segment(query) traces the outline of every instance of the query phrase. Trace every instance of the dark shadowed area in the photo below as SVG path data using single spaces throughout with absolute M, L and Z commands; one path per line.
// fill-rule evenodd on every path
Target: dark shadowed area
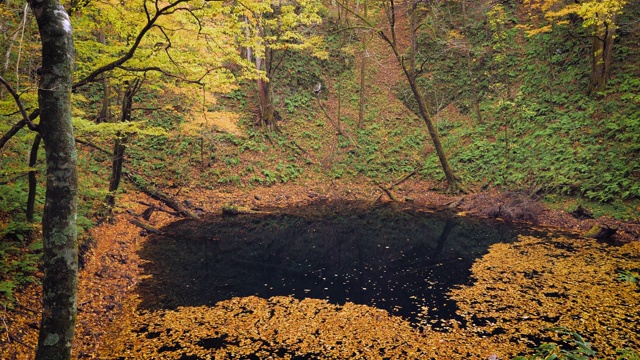
M 147 261 L 144 271 L 147 276 L 139 285 L 143 308 L 152 309 L 170 309 L 180 306 L 213 305 L 222 300 L 253 295 L 264 298 L 281 295 L 290 295 L 298 299 L 311 298 L 325 299 L 339 305 L 349 302 L 380 308 L 408 319 L 417 326 L 425 325 L 426 318 L 435 329 L 444 326 L 443 320 L 456 318 L 455 303 L 446 296 L 449 290 L 459 285 L 471 283 L 470 268 L 474 261 L 488 251 L 488 247 L 497 242 L 512 242 L 523 229 L 504 223 L 457 216 L 449 212 L 434 212 L 404 204 L 369 207 L 359 202 L 341 202 L 267 211 L 251 214 L 209 216 L 203 221 L 181 221 L 164 228 L 165 235 L 154 235 L 141 251 L 142 258 Z

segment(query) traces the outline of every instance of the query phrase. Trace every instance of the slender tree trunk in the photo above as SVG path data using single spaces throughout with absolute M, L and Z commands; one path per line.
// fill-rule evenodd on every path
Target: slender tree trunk
M 274 118 L 274 109 L 272 100 L 270 95 L 271 91 L 269 81 L 261 78 L 257 80 L 258 95 L 259 99 L 258 107 L 259 105 L 259 119 L 261 128 L 266 128 L 273 122 Z M 264 63 L 268 60 L 256 55 L 255 60 L 256 71 L 264 70 L 265 65 Z M 268 53 L 268 50 L 264 51 Z
M 395 8 L 392 1 L 390 10 L 388 15 L 391 34 L 391 37 L 387 36 L 382 30 L 377 33 L 383 40 L 389 44 L 410 86 L 415 99 L 418 105 L 420 115 L 426 124 L 444 173 L 448 183 L 449 191 L 456 193 L 461 191 L 460 185 L 451 168 L 430 115 L 429 114 L 424 96 L 416 80 L 415 59 L 417 48 L 417 41 L 416 36 L 420 17 L 416 10 L 419 3 L 417 2 L 412 5 L 414 6 L 410 11 L 410 18 L 411 40 L 409 49 L 402 55 L 399 51 L 395 33 L 396 20 Z
M 473 108 L 476 115 L 476 119 L 479 124 L 484 123 L 480 109 L 478 96 L 477 91 L 475 84 L 475 80 L 472 69 L 472 59 L 471 54 L 469 49 L 465 52 L 466 58 L 467 68 L 470 84 L 473 104 Z
M 365 85 L 366 85 L 365 77 L 366 73 L 366 49 L 364 44 L 366 40 L 363 37 L 362 41 L 363 43 L 363 47 L 361 55 L 360 72 L 360 90 L 358 118 L 358 130 L 363 128 L 365 109 L 366 89 Z M 365 36 L 364 34 L 361 36 Z
M 359 101 L 358 124 L 358 129 L 362 129 L 363 125 L 365 108 L 366 90 L 365 86 L 366 84 L 365 78 L 366 72 L 366 61 L 367 51 L 366 47 L 367 43 L 367 32 L 363 30 L 361 33 L 361 52 L 360 75 L 360 96 Z M 363 17 L 366 18 L 368 17 L 368 11 L 367 0 L 364 0 L 363 5 Z
M 591 55 L 592 59 L 589 89 L 588 89 L 590 93 L 596 93 L 604 90 L 607 82 L 610 78 L 611 74 L 611 66 L 612 54 L 615 32 L 615 28 L 606 25 L 599 36 L 593 38 L 592 43 Z
M 548 61 L 549 75 L 548 81 L 549 91 L 549 101 L 550 105 L 551 113 L 555 113 L 554 93 L 555 79 L 555 68 L 552 60 L 553 58 L 553 51 L 550 47 L 549 50 L 549 57 Z
M 427 126 L 428 130 L 441 164 L 441 166 L 445 174 L 448 184 L 449 191 L 456 193 L 460 191 L 460 188 L 457 180 L 449 164 L 438 134 L 431 118 L 428 112 L 425 99 L 414 77 L 405 69 L 405 74 L 412 90 L 419 109 L 420 114 Z
M 96 120 L 97 123 L 109 122 L 111 116 L 109 106 L 109 100 L 110 94 L 109 81 L 106 76 L 102 79 L 103 93 L 102 102 L 102 106 L 99 114 Z
M 29 186 L 27 202 L 26 211 L 26 218 L 27 222 L 32 223 L 34 222 L 34 214 L 35 202 L 37 187 L 37 172 L 35 169 L 39 147 L 41 142 L 41 138 L 40 134 L 36 134 L 30 153 L 29 160 L 29 169 L 28 178 Z
M 480 109 L 478 93 L 475 84 L 475 79 L 472 66 L 473 62 L 471 50 L 472 46 L 470 40 L 464 52 L 465 55 L 467 70 L 469 78 L 470 88 L 472 96 L 473 106 L 474 111 L 476 115 L 476 119 L 479 124 L 483 124 L 483 120 Z M 466 0 L 461 1 L 462 19 L 462 28 L 465 33 L 467 33 L 467 11 Z
M 245 40 L 248 42 L 250 38 L 250 33 L 248 17 L 243 15 L 243 19 L 245 24 Z M 243 47 L 243 49 L 245 53 L 247 61 L 251 61 L 252 59 L 252 52 L 250 47 Z
M 97 117 L 96 122 L 99 123 L 105 122 L 109 122 L 111 117 L 109 105 L 110 105 L 110 100 L 109 102 L 110 95 L 109 80 L 106 74 L 101 81 L 103 89 L 102 104 L 101 109 Z M 106 40 L 105 35 L 103 31 L 99 31 L 97 37 L 97 41 L 102 44 L 106 44 Z
M 42 71 L 38 93 L 40 113 L 39 131 L 45 146 L 47 169 L 46 194 L 42 224 L 44 253 L 43 258 L 43 309 L 36 355 L 36 360 L 47 360 L 70 359 L 75 330 L 77 307 L 77 286 L 78 274 L 76 217 L 77 213 L 77 158 L 71 118 L 71 94 L 74 51 L 71 22 L 64 8 L 58 0 L 28 0 L 29 4 L 37 20 L 42 43 Z
M 338 129 L 341 129 L 341 124 L 340 126 L 342 114 L 342 86 L 341 79 L 338 79 L 336 95 L 337 95 L 337 99 L 336 118 L 336 124 Z
M 120 185 L 124 163 L 124 158 L 127 138 L 122 133 L 117 133 L 113 148 L 112 169 L 110 179 L 109 192 L 105 199 L 110 211 L 115 204 L 115 195 Z M 133 98 L 140 88 L 142 84 L 142 80 L 136 79 L 127 85 L 122 101 L 122 108 L 120 118 L 120 122 L 126 122 L 131 120 L 131 115 L 133 102 Z
M 15 31 L 13 36 L 12 37 L 6 52 L 5 55 L 5 60 L 2 72 L 0 72 L 0 76 L 4 77 L 8 69 L 10 62 L 13 45 L 15 42 L 19 33 L 19 31 Z M 5 93 L 5 88 L 3 87 L 1 88 L 0 89 L 0 98 L 3 98 Z
M 115 195 L 118 189 L 121 180 L 123 164 L 124 164 L 124 156 L 126 148 L 126 145 L 124 145 L 125 140 L 119 138 L 115 140 L 113 149 L 112 170 L 110 177 L 109 192 L 105 199 L 105 201 L 110 209 L 115 205 Z
M 337 128 L 341 130 L 341 125 L 342 109 L 343 89 L 341 76 L 337 77 L 336 89 L 337 101 L 336 116 L 336 120 Z M 346 31 L 342 31 L 341 34 L 340 47 L 343 48 L 346 41 Z M 347 12 L 345 10 L 345 21 Z

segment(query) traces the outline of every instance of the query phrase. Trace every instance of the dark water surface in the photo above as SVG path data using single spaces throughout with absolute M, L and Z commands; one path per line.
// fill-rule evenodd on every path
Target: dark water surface
M 448 212 L 432 213 L 416 208 L 387 205 L 367 209 L 360 203 L 334 203 L 279 210 L 273 213 L 230 216 L 210 216 L 204 222 L 181 221 L 166 227 L 164 235 L 154 235 L 141 250 L 141 256 L 146 261 L 144 274 L 151 275 L 140 283 L 139 291 L 142 296 L 142 306 L 149 309 L 172 308 L 183 306 L 213 305 L 222 300 L 252 295 L 265 298 L 287 294 L 299 299 L 310 298 L 324 299 L 338 305 L 350 302 L 372 306 L 405 318 L 420 326 L 422 307 L 428 307 L 428 317 L 435 328 L 441 327 L 443 320 L 456 318 L 456 305 L 446 295 L 453 287 L 471 283 L 470 268 L 474 261 L 488 251 L 488 247 L 495 243 L 515 241 L 518 233 L 522 234 L 524 230 L 505 223 L 456 216 Z

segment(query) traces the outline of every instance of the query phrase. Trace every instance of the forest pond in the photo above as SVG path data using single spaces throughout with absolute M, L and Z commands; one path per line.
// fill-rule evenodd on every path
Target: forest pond
M 625 267 L 630 268 L 640 259 L 638 246 L 623 250 L 603 244 L 529 229 L 497 221 L 476 219 L 447 212 L 433 212 L 408 205 L 365 206 L 361 203 L 335 203 L 241 214 L 208 216 L 203 222 L 183 221 L 166 226 L 164 235 L 153 235 L 141 249 L 145 275 L 138 288 L 140 317 L 131 324 L 133 334 L 155 350 L 134 349 L 140 353 L 156 352 L 166 358 L 247 358 L 421 358 L 432 354 L 476 356 L 509 354 L 550 339 L 542 336 L 543 327 L 579 323 L 584 336 L 590 336 L 603 353 L 640 346 L 636 332 L 638 291 L 616 281 L 615 274 Z M 606 298 L 605 289 L 615 289 L 603 307 L 619 315 L 617 320 L 599 310 L 598 304 L 588 303 L 595 316 L 608 317 L 590 327 L 582 300 Z M 609 267 L 594 262 L 593 252 L 616 258 Z M 615 325 L 619 333 L 602 340 L 597 327 L 612 329 Z M 592 288 L 583 278 L 570 275 L 572 268 L 599 284 Z M 587 273 L 604 270 L 611 272 L 601 276 Z M 150 345 L 149 338 L 165 345 Z M 458 347 L 440 346 L 450 341 Z
M 211 217 L 204 224 L 178 223 L 168 230 L 170 234 L 148 242 L 141 254 L 148 262 L 146 269 L 152 276 L 141 284 L 144 295 L 143 304 L 146 308 L 174 308 L 178 306 L 213 305 L 222 300 L 253 295 L 263 298 L 275 296 L 292 296 L 298 299 L 310 298 L 323 299 L 338 305 L 350 302 L 380 308 L 418 324 L 423 306 L 429 309 L 428 317 L 434 322 L 455 317 L 456 305 L 446 295 L 455 286 L 469 283 L 471 263 L 487 252 L 490 245 L 499 242 L 514 242 L 519 234 L 527 230 L 503 223 L 456 216 L 448 212 L 431 213 L 415 209 L 384 206 L 365 209 L 347 204 L 334 204 L 334 206 L 272 213 Z

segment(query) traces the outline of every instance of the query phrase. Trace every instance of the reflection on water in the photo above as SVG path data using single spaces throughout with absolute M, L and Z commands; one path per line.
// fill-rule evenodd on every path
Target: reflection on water
M 433 214 L 418 210 L 385 206 L 363 210 L 352 204 L 342 203 L 320 209 L 314 207 L 291 209 L 279 213 L 242 215 L 233 217 L 215 216 L 202 223 L 190 221 L 179 222 L 167 229 L 167 235 L 152 237 L 141 251 L 142 258 L 149 261 L 145 266 L 145 273 L 151 275 L 140 283 L 143 307 L 152 309 L 182 306 L 212 305 L 221 300 L 252 295 L 264 298 L 279 295 L 291 295 L 297 298 L 320 298 L 339 305 L 349 302 L 377 307 L 406 318 L 417 324 L 425 313 L 436 328 L 441 325 L 440 320 L 455 319 L 455 303 L 445 295 L 453 286 L 470 283 L 470 268 L 475 259 L 483 255 L 492 243 L 515 241 L 516 229 L 505 224 L 458 217 L 443 213 Z

